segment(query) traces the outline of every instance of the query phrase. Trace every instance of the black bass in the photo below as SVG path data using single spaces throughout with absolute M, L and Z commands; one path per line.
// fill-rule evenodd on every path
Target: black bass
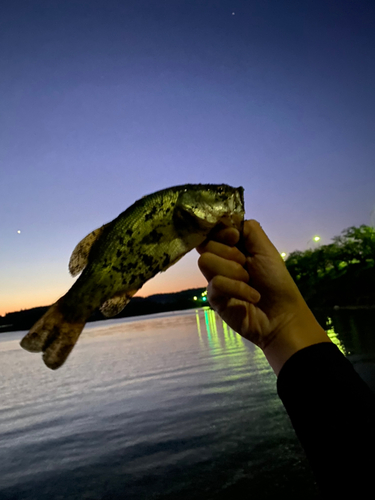
M 43 360 L 50 369 L 57 369 L 63 364 L 74 346 L 88 318 L 99 306 L 104 316 L 111 317 L 120 312 L 145 282 L 174 264 L 188 252 L 203 242 L 211 230 L 220 223 L 241 228 L 244 216 L 243 187 L 235 188 L 225 185 L 197 185 L 178 186 L 156 192 L 137 201 L 115 219 L 89 234 L 74 249 L 69 264 L 70 273 L 74 276 L 84 271 L 67 293 L 57 301 L 31 329 L 21 342 L 21 346 L 31 352 L 43 352 Z

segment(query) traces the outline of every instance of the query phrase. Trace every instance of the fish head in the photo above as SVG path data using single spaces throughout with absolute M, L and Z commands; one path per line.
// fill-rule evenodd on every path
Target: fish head
M 235 227 L 240 230 L 244 219 L 244 190 L 242 187 L 234 188 L 225 184 L 219 185 L 201 185 L 187 185 L 185 189 L 182 189 L 179 195 L 176 206 L 179 216 L 187 221 L 190 221 L 190 225 L 197 226 L 201 229 L 211 229 L 219 223 Z

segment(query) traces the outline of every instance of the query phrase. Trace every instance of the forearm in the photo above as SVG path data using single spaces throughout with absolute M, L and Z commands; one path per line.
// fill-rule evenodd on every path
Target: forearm
M 326 498 L 339 498 L 353 494 L 358 498 L 372 486 L 374 464 L 375 428 L 375 397 L 367 386 L 357 374 L 350 363 L 333 344 L 322 343 L 301 350 L 289 359 L 281 370 L 278 379 L 278 393 L 290 417 L 298 437 L 312 466 L 318 485 Z

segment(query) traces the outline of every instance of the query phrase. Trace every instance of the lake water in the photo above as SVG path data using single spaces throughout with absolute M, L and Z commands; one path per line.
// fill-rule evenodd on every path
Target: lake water
M 260 350 L 233 332 L 209 308 L 184 312 L 92 323 L 87 325 L 76 347 L 65 365 L 55 372 L 47 370 L 39 355 L 24 352 L 18 344 L 25 332 L 4 333 L 0 337 L 0 436 L 0 500 L 112 499 L 224 499 L 236 496 L 258 499 L 285 497 L 289 499 L 312 499 L 318 496 L 309 467 L 276 391 L 276 379 Z M 336 313 L 327 319 L 330 336 L 353 360 L 371 382 L 375 350 L 374 311 L 357 314 L 365 323 L 358 322 L 354 313 Z

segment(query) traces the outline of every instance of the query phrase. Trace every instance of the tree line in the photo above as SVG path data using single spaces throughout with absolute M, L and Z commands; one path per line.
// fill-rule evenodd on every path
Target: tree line
M 375 229 L 369 226 L 362 225 L 358 227 L 352 226 L 342 231 L 341 235 L 334 237 L 332 243 L 301 251 L 293 251 L 286 260 L 286 265 L 290 273 L 308 302 L 314 305 L 375 305 Z
M 197 303 L 194 299 L 194 296 L 201 296 L 205 289 L 201 287 L 195 289 L 191 289 L 173 293 L 156 294 L 146 297 L 134 297 L 122 312 L 117 315 L 116 318 L 154 314 L 164 312 L 189 309 L 190 308 L 201 306 L 201 302 Z M 47 311 L 50 306 L 44 306 L 13 312 L 7 313 L 4 317 L 0 316 L 0 333 L 19 330 L 28 330 Z M 98 309 L 89 317 L 88 322 L 108 319 Z

